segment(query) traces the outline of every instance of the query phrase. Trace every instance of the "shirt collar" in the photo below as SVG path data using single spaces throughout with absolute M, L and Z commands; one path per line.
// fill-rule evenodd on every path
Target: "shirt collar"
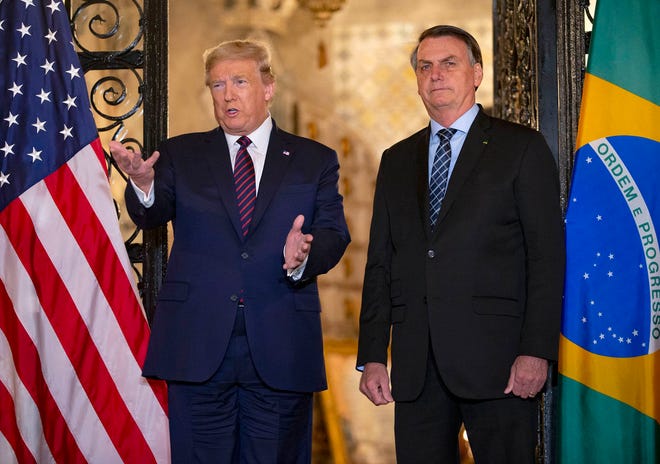
M 451 128 L 453 128 L 464 133 L 468 132 L 477 115 L 479 111 L 479 107 L 476 103 L 455 121 L 451 124 Z M 435 121 L 431 119 L 431 133 L 434 134 L 445 127 Z
M 253 132 L 247 135 L 250 139 L 258 152 L 266 153 L 270 136 L 273 127 L 273 123 L 270 113 L 268 116 L 260 126 Z M 234 135 L 224 132 L 229 147 L 233 146 L 241 136 L 237 135 Z

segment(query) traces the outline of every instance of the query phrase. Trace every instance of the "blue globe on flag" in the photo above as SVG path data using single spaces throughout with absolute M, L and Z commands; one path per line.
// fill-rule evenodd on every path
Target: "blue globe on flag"
M 660 170 L 660 143 L 649 139 L 631 136 L 613 136 L 591 142 L 581 147 L 576 155 L 573 183 L 565 222 L 572 232 L 566 236 L 567 268 L 562 333 L 569 339 L 591 353 L 620 358 L 640 356 L 655 352 L 660 344 L 660 246 L 655 224 L 660 224 L 660 202 L 657 181 Z

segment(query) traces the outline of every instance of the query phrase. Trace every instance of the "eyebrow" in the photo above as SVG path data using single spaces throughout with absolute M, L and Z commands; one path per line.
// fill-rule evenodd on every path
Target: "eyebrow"
M 454 60 L 458 60 L 460 58 L 456 55 L 451 55 L 441 60 L 442 61 Z
M 424 64 L 436 62 L 444 62 L 452 60 L 458 60 L 459 58 L 456 54 L 452 54 L 438 60 L 426 59 L 422 58 L 418 58 L 418 64 L 420 64 L 424 63 Z
M 229 76 L 229 78 L 228 79 L 222 78 L 213 79 L 209 82 L 214 83 L 225 82 L 229 80 L 232 81 L 239 80 L 237 79 L 242 79 L 249 80 L 249 79 L 246 74 L 234 74 L 236 75 Z

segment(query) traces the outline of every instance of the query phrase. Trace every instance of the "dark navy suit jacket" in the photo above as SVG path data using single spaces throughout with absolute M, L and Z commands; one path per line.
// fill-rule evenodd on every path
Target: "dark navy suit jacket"
M 144 209 L 130 185 L 126 190 L 126 203 L 130 216 L 139 227 L 149 229 L 172 221 L 174 234 L 166 275 L 159 293 L 143 374 L 168 380 L 198 382 L 210 379 L 223 360 L 233 327 L 239 298 L 244 301 L 247 333 L 252 356 L 258 372 L 267 385 L 276 389 L 306 392 L 326 389 L 319 301 L 316 276 L 325 273 L 337 264 L 350 240 L 343 211 L 342 197 L 338 192 L 338 160 L 335 152 L 321 144 L 280 130 L 273 125 L 252 222 L 247 237 L 242 237 L 235 197 L 232 168 L 225 136 L 221 129 L 178 136 L 165 141 L 160 148 L 161 157 L 155 165 L 155 203 Z M 301 213 L 306 217 L 302 232 L 313 234 L 314 238 L 304 274 L 299 282 L 291 282 L 282 266 L 285 240 L 295 217 Z

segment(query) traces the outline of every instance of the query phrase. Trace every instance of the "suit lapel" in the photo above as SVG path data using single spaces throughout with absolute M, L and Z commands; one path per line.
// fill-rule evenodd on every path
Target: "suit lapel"
M 287 146 L 285 139 L 273 120 L 273 126 L 270 137 L 264 167 L 259 185 L 259 189 L 256 202 L 249 234 L 257 228 L 267 209 L 282 181 L 289 165 L 296 155 L 292 147 Z
M 243 238 L 236 199 L 232 166 L 226 139 L 223 131 L 219 128 L 208 133 L 208 137 L 205 141 L 205 150 L 203 154 L 209 164 L 209 168 L 215 178 L 222 201 L 238 237 Z
M 490 126 L 490 118 L 481 110 L 477 116 L 468 133 L 450 178 L 446 194 L 442 203 L 442 207 L 436 222 L 436 231 L 441 227 L 437 227 L 447 215 L 465 182 L 478 163 L 487 146 L 489 138 L 487 131 Z

